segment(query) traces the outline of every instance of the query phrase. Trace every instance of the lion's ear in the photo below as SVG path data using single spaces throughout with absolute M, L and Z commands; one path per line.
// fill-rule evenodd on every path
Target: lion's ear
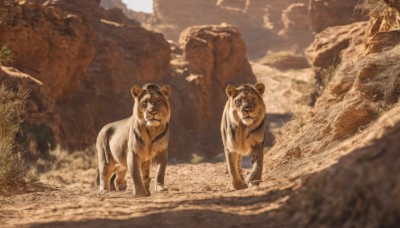
M 265 89 L 265 85 L 262 83 L 257 83 L 255 86 L 256 89 L 259 94 L 262 95 L 264 93 Z
M 134 98 L 138 97 L 143 91 L 143 89 L 136 85 L 134 85 L 131 89 L 131 93 Z
M 171 87 L 168 85 L 164 85 L 160 90 L 161 93 L 165 96 L 169 96 L 171 92 Z
M 232 86 L 233 85 L 228 85 L 226 88 L 226 95 L 227 93 L 228 97 L 232 97 L 236 95 L 237 91 L 236 87 Z

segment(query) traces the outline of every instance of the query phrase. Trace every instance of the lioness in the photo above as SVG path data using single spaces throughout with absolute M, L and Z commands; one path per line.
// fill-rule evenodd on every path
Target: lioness
M 165 191 L 164 180 L 167 161 L 167 151 L 169 135 L 169 130 L 168 125 L 170 117 L 170 105 L 168 99 L 171 90 L 169 86 L 167 85 L 161 87 L 154 84 L 146 84 L 141 89 L 138 85 L 132 86 L 131 93 L 134 99 L 133 113 L 131 117 L 108 124 L 101 129 L 98 136 L 96 145 L 98 157 L 99 181 L 99 191 L 102 193 L 110 191 L 110 181 L 114 172 L 116 176 L 114 182 L 116 190 L 126 190 L 125 174 L 128 169 L 133 181 L 134 188 L 133 193 L 136 196 L 150 196 L 150 168 L 153 157 L 157 164 L 157 170 L 155 187 L 155 191 Z
M 261 96 L 264 92 L 265 88 L 264 84 L 259 83 L 253 86 L 248 84 L 242 85 L 237 88 L 230 85 L 227 86 L 226 91 L 228 98 L 223 114 L 221 124 L 221 131 L 227 165 L 229 173 L 231 177 L 232 185 L 237 190 L 246 188 L 252 185 L 258 185 L 261 180 L 263 161 L 264 125 L 266 108 Z M 244 179 L 242 171 L 242 156 L 250 155 L 253 166 L 249 175 Z

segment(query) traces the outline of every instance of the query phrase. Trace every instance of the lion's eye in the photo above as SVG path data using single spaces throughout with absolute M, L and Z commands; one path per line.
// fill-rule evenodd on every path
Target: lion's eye
M 147 103 L 147 100 L 146 100 L 142 101 L 143 106 L 144 105 L 147 105 L 148 101 Z
M 243 101 L 241 99 L 237 99 L 237 102 L 240 103 Z

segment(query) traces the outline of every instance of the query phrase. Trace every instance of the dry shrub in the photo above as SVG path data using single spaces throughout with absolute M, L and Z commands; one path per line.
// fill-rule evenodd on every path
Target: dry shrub
M 16 141 L 16 136 L 20 131 L 21 124 L 23 120 L 24 112 L 24 106 L 28 93 L 21 90 L 16 93 L 3 84 L 0 88 L 0 166 L 0 194 L 4 194 L 14 187 L 23 185 L 25 182 L 25 178 L 29 170 L 29 169 L 22 158 L 22 147 Z
M 381 13 L 385 11 L 388 7 L 391 7 L 383 0 L 364 0 L 360 2 L 356 8 L 356 9 L 360 10 L 364 12 L 368 12 L 370 16 L 381 16 Z M 393 0 L 396 1 L 398 0 Z
M 397 102 L 400 94 L 400 86 L 399 82 L 400 74 L 400 45 L 385 52 L 368 55 L 359 65 L 357 70 L 359 71 L 354 87 L 355 89 L 364 93 L 367 97 L 369 99 L 375 102 L 380 102 L 384 105 L 387 106 Z

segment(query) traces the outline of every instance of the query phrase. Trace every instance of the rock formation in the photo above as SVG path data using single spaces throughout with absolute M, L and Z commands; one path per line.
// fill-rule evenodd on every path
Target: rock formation
M 140 23 L 142 27 L 149 28 L 153 22 L 154 18 L 153 19 L 152 14 L 141 12 L 137 12 L 129 9 L 125 3 L 120 0 L 101 0 L 100 5 L 102 7 L 106 9 L 113 9 L 114 7 L 114 10 L 118 9 L 122 10 L 123 14 L 125 15 L 129 18 L 135 20 Z M 121 15 L 123 15 L 122 14 L 118 14 Z
M 73 150 L 89 146 L 94 144 L 97 134 L 101 127 L 107 123 L 131 115 L 132 105 L 130 89 L 133 84 L 142 84 L 149 81 L 160 82 L 169 72 L 170 50 L 168 44 L 161 34 L 150 32 L 140 27 L 132 20 L 123 15 L 121 11 L 100 9 L 98 0 L 84 1 L 32 1 L 21 2 L 8 0 L 5 5 L 9 16 L 4 24 L 0 28 L 0 43 L 8 46 L 14 54 L 14 61 L 8 65 L 39 80 L 46 99 L 60 117 L 60 128 L 53 136 L 60 139 L 61 148 Z
M 323 45 L 334 44 L 337 48 L 327 48 L 325 52 L 330 61 L 334 60 L 331 56 L 338 56 L 338 52 L 334 55 L 329 53 L 342 50 L 352 42 L 363 44 L 361 34 L 366 33 L 364 45 L 358 45 L 342 52 L 340 62 L 332 72 L 326 86 L 311 112 L 302 118 L 287 125 L 287 130 L 285 138 L 280 140 L 271 152 L 273 156 L 270 162 L 279 160 L 282 164 L 290 162 L 293 158 L 293 154 L 299 151 L 302 156 L 311 156 L 328 151 L 343 140 L 347 139 L 362 131 L 383 112 L 396 105 L 399 99 L 399 93 L 398 72 L 400 68 L 400 48 L 397 36 L 393 36 L 399 29 L 397 19 L 400 11 L 390 8 L 386 8 L 387 11 L 381 11 L 379 15 L 372 15 L 369 25 L 362 22 L 352 25 L 353 31 L 350 29 L 350 25 L 346 27 L 336 27 L 325 30 L 322 34 L 330 32 L 332 37 L 337 37 L 342 42 L 332 42 L 331 38 L 317 44 L 323 51 Z M 321 55 L 314 55 L 313 60 L 314 65 L 327 66 L 321 51 Z M 341 34 L 350 38 L 349 32 L 352 38 L 341 39 Z M 391 20 L 386 16 L 389 12 Z M 353 41 L 354 37 L 359 41 Z M 358 52 L 352 52 L 358 48 Z M 373 40 L 373 44 L 369 43 Z M 300 124 L 305 122 L 308 124 Z
M 314 41 L 305 51 L 307 57 L 315 72 L 317 93 L 321 93 L 325 86 L 332 77 L 333 69 L 343 61 L 341 59 L 356 58 L 363 46 L 363 44 L 367 22 L 357 22 L 349 25 L 329 27 L 316 35 Z
M 246 57 L 246 47 L 239 31 L 231 25 L 224 24 L 219 26 L 214 25 L 206 26 L 198 26 L 190 27 L 182 33 L 179 42 L 183 55 L 177 54 L 172 62 L 173 74 L 170 80 L 176 92 L 171 101 L 173 105 L 172 110 L 174 116 L 171 122 L 175 124 L 171 128 L 172 133 L 178 136 L 170 141 L 172 148 L 181 148 L 176 150 L 184 157 L 186 153 L 190 153 L 204 154 L 209 157 L 214 156 L 223 152 L 222 145 L 220 139 L 220 123 L 223 109 L 227 98 L 225 93 L 225 89 L 228 84 L 238 85 L 242 83 L 253 83 L 256 81 Z
M 367 17 L 363 14 L 361 10 L 354 9 L 359 2 L 358 0 L 350 0 L 346 1 L 338 0 L 310 0 L 309 5 L 310 23 L 311 27 L 314 32 L 320 32 L 326 28 L 333 26 L 344 25 L 354 23 L 354 22 L 367 20 Z
M 119 17 L 107 17 L 113 9 L 107 10 L 100 8 L 98 1 L 93 1 L 92 5 L 78 7 L 81 1 L 54 1 L 48 3 L 48 6 L 74 13 L 90 22 L 96 38 L 94 44 L 96 52 L 84 76 L 79 89 L 70 100 L 57 104 L 57 109 L 68 124 L 64 125 L 63 132 L 64 140 L 60 143 L 63 147 L 71 149 L 85 147 L 94 143 L 99 129 L 107 123 L 130 116 L 132 111 L 132 100 L 129 89 L 135 84 L 143 84 L 149 82 L 161 82 L 168 72 L 170 57 L 169 45 L 161 34 L 150 32 L 140 27 L 125 23 L 122 12 Z M 122 22 L 117 18 L 123 18 Z
M 240 30 L 247 46 L 248 53 L 252 58 L 264 55 L 267 49 L 272 48 L 286 47 L 287 44 L 283 42 L 281 38 L 277 36 L 277 32 L 282 28 L 281 15 L 283 10 L 289 5 L 293 3 L 304 3 L 306 0 L 268 1 L 259 0 L 253 1 L 239 1 L 221 0 L 216 2 L 204 1 L 164 0 L 154 0 L 154 16 L 159 22 L 159 26 L 156 28 L 163 32 L 168 39 L 177 40 L 181 31 L 190 26 L 196 25 L 228 23 L 233 25 Z
M 130 116 L 132 111 L 132 100 L 130 92 L 131 85 L 152 82 L 160 84 L 169 83 L 173 89 L 171 97 L 172 108 L 171 131 L 174 136 L 170 146 L 171 157 L 189 158 L 193 152 L 211 157 L 222 152 L 219 129 L 221 115 L 226 99 L 225 88 L 228 84 L 255 83 L 255 78 L 246 57 L 246 48 L 240 33 L 235 27 L 228 25 L 191 27 L 184 32 L 180 39 L 180 47 L 175 45 L 174 58 L 170 66 L 171 54 L 170 45 L 161 34 L 145 30 L 132 20 L 123 15 L 121 10 L 99 8 L 98 0 L 86 1 L 29 1 L 20 3 L 9 0 L 9 10 L 11 15 L 23 15 L 10 17 L 6 25 L 1 27 L 0 42 L 6 44 L 15 54 L 15 61 L 8 65 L 25 74 L 32 72 L 32 80 L 38 79 L 42 84 L 39 89 L 43 92 L 40 98 L 54 113 L 53 117 L 59 122 L 49 129 L 56 140 L 51 145 L 58 143 L 65 149 L 72 150 L 81 149 L 94 144 L 98 131 L 107 123 Z M 44 26 L 23 26 L 27 23 L 37 23 L 20 12 L 32 12 Z M 76 25 L 73 29 L 68 27 L 71 17 Z M 10 34 L 14 32 L 22 36 L 14 40 Z M 46 43 L 44 55 L 41 51 L 42 42 Z M 37 55 L 41 57 L 43 63 L 37 64 Z M 28 45 L 31 40 L 37 41 L 37 45 Z M 47 17 L 39 15 L 46 15 L 54 21 L 47 21 Z M 192 140 L 186 140 L 189 134 Z
M 17 67 L 21 71 L 31 75 L 44 83 L 43 90 L 51 99 L 58 100 L 66 99 L 76 91 L 80 84 L 85 72 L 93 57 L 94 53 L 94 35 L 91 27 L 87 21 L 77 15 L 69 14 L 60 10 L 52 9 L 30 2 L 19 4 L 18 1 L 7 1 L 7 15 L 3 23 L 0 27 L 0 44 L 8 47 L 13 53 L 13 59 L 12 66 Z

